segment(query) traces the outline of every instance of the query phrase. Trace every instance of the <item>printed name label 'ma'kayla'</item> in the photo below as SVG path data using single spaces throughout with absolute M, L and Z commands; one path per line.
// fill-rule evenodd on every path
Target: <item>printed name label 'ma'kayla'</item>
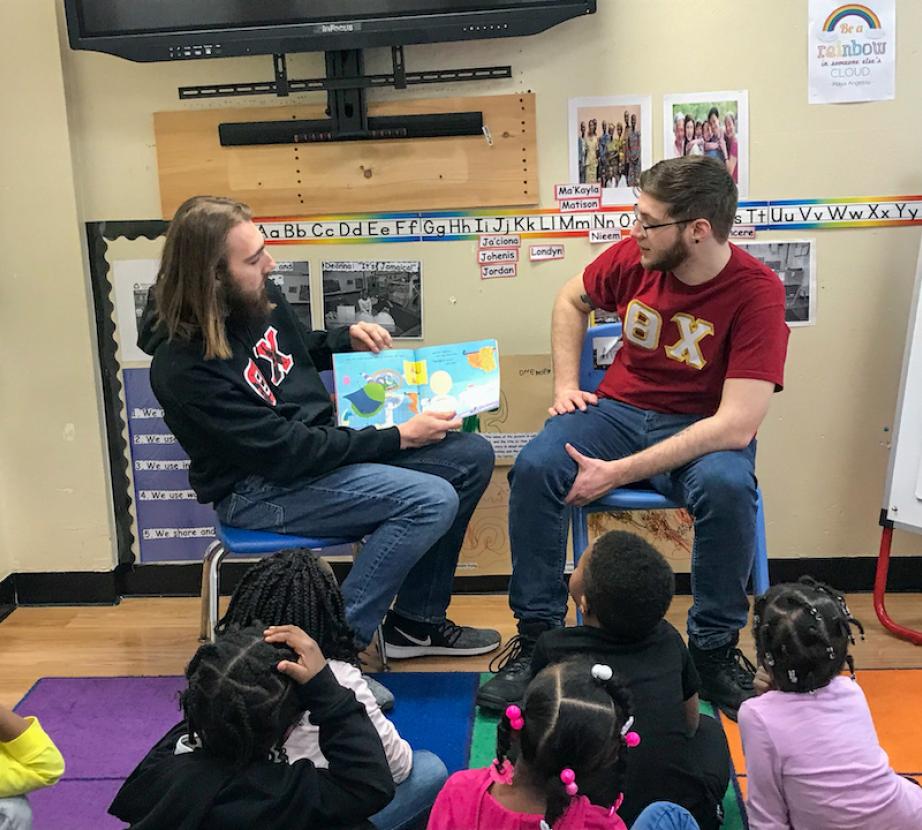
M 597 183 L 575 183 L 573 184 L 559 184 L 555 185 L 555 200 L 560 201 L 564 199 L 583 198 L 588 198 L 601 199 L 601 185 Z

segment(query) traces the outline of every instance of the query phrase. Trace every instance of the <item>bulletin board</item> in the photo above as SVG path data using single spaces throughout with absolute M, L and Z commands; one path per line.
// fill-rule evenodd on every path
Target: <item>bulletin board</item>
M 487 133 L 483 136 L 228 147 L 221 147 L 217 130 L 221 123 L 323 118 L 322 105 L 303 104 L 274 107 L 189 110 L 153 114 L 161 201 L 163 217 L 171 217 L 186 198 L 200 193 L 220 194 L 245 202 L 260 216 L 290 216 L 316 212 L 319 206 L 327 213 L 528 205 L 538 204 L 537 154 L 534 94 L 402 100 L 369 105 L 369 116 L 410 115 L 481 111 Z

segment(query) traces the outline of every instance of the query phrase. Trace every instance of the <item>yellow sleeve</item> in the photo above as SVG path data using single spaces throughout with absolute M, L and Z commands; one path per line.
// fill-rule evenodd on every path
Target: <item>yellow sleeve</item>
M 65 767 L 63 757 L 35 717 L 26 717 L 29 725 L 23 733 L 10 742 L 0 742 L 0 798 L 26 794 L 31 791 L 54 784 L 63 774 Z

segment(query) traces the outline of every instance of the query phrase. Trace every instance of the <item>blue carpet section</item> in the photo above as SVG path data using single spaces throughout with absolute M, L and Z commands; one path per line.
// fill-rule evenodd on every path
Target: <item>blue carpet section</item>
M 397 699 L 394 708 L 388 715 L 401 735 L 413 748 L 430 750 L 442 759 L 448 769 L 449 774 L 468 767 L 468 759 L 475 708 L 473 703 L 480 677 L 479 673 L 388 672 L 374 675 L 376 679 L 392 691 Z

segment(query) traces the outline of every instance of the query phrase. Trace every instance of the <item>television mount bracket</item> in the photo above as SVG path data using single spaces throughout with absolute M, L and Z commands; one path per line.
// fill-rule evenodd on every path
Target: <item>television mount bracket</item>
M 450 113 L 406 116 L 368 117 L 366 90 L 384 87 L 405 88 L 410 85 L 512 78 L 511 66 L 503 66 L 406 72 L 402 45 L 392 48 L 393 73 L 367 75 L 364 70 L 364 54 L 360 49 L 329 51 L 325 53 L 326 77 L 311 79 L 289 79 L 285 54 L 273 54 L 274 80 L 267 82 L 224 84 L 208 86 L 179 87 L 179 96 L 182 100 L 267 94 L 283 97 L 299 92 L 327 91 L 327 120 L 287 121 L 223 124 L 219 128 L 221 146 L 432 137 L 485 135 L 482 113 Z
M 287 72 L 286 57 L 283 53 L 273 55 L 275 81 L 190 86 L 178 88 L 178 98 L 184 100 L 274 94 L 280 97 L 286 97 L 292 93 L 336 90 L 343 89 L 394 87 L 401 90 L 409 85 L 460 82 L 512 78 L 512 66 L 498 66 L 471 68 L 432 70 L 416 72 L 406 72 L 402 46 L 392 47 L 393 73 L 362 75 L 351 77 L 330 77 L 307 79 L 289 79 Z M 350 53 L 362 50 L 345 50 Z

